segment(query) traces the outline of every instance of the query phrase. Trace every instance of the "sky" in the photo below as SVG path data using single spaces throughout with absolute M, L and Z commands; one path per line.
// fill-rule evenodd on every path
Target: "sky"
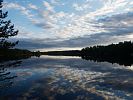
M 32 50 L 39 50 L 43 51 L 52 50 L 71 50 L 80 49 L 84 47 L 96 45 L 106 45 L 112 43 L 117 43 L 122 41 L 126 41 L 133 40 L 133 1 L 131 0 L 4 0 L 3 6 L 3 10 L 8 12 L 8 18 L 6 19 L 11 19 L 12 23 L 15 25 L 15 29 L 19 29 L 19 34 L 15 37 L 11 39 L 14 40 L 19 40 L 19 44 L 16 46 L 19 48 L 27 49 Z

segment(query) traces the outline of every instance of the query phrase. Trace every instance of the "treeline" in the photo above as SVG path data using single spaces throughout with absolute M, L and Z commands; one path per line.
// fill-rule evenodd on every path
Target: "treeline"
M 98 61 L 107 61 L 113 63 L 118 63 L 124 65 L 129 65 L 133 64 L 133 42 L 129 41 L 123 41 L 125 42 L 120 42 L 117 44 L 112 44 L 105 46 L 97 45 L 99 46 L 87 47 L 82 49 L 81 51 L 81 55 L 83 59 L 86 59 Z
M 29 58 L 34 54 L 32 52 L 28 50 L 14 49 L 0 49 L 0 62 L 5 61 L 12 60 L 16 60 Z
M 16 60 L 25 59 L 29 58 L 33 56 L 40 57 L 42 55 L 41 52 L 37 51 L 33 52 L 25 49 L 0 49 L 0 62 L 12 60 Z
M 53 51 L 43 52 L 40 54 L 45 55 L 54 55 L 57 56 L 55 55 L 60 56 L 80 56 L 81 55 L 81 51 L 79 50 L 69 50 L 67 51 Z

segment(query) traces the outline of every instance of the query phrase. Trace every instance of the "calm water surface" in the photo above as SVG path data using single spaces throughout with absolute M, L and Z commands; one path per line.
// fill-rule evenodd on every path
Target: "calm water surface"
M 117 64 L 113 64 L 106 62 L 98 63 L 91 61 L 84 60 L 79 57 L 75 57 L 47 56 L 41 56 L 40 58 L 32 57 L 32 58 L 19 61 L 13 61 L 2 63 L 0 65 L 0 100 L 133 100 L 133 67 L 131 66 L 121 66 Z

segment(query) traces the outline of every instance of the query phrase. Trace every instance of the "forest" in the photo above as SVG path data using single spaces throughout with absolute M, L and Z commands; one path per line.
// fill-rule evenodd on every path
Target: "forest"
M 124 65 L 122 64 L 126 65 L 130 65 L 133 64 L 133 42 L 129 41 L 123 41 L 125 42 L 120 42 L 117 44 L 112 44 L 105 46 L 100 45 L 96 46 L 87 47 L 82 49 L 81 51 L 81 55 L 83 59 L 87 59 L 97 61 L 107 61 L 113 63 L 118 63 Z

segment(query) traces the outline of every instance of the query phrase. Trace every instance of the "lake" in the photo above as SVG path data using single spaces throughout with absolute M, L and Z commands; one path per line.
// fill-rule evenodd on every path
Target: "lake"
M 32 57 L 28 59 L 26 59 L 15 61 L 11 61 L 5 62 L 0 64 L 0 100 L 133 100 L 133 66 L 127 66 L 121 65 L 114 63 L 114 64 L 106 62 L 97 62 L 81 59 L 80 57 L 50 56 L 42 56 L 38 58 L 36 57 Z

